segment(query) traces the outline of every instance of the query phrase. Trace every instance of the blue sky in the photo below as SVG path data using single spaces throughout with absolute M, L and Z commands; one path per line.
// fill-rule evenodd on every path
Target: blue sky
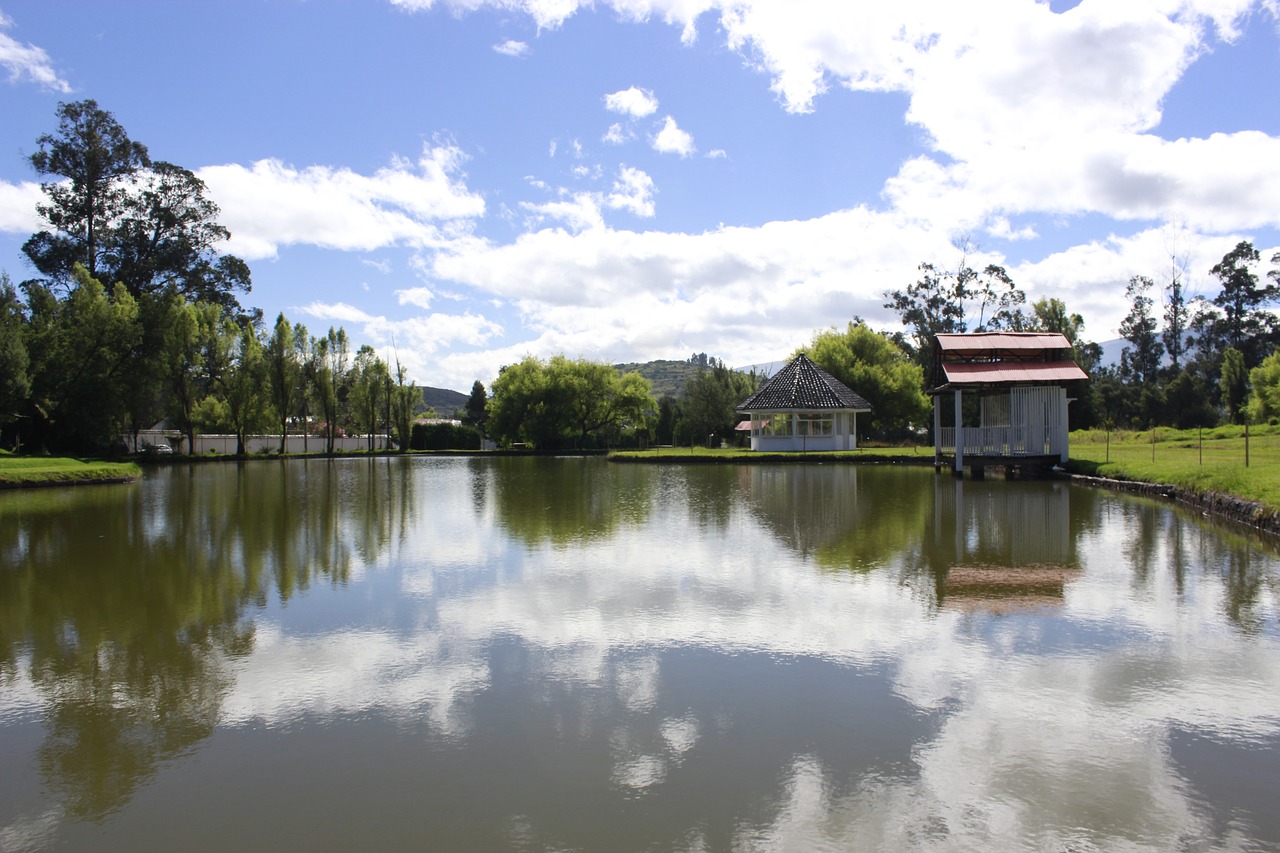
M 418 383 L 464 390 L 528 353 L 635 362 L 707 352 L 737 366 L 781 359 L 820 330 L 860 316 L 879 329 L 896 328 L 882 294 L 914 281 L 920 261 L 953 266 L 961 236 L 978 248 L 970 263 L 1003 263 L 1031 299 L 1054 295 L 1085 317 L 1088 338 L 1112 339 L 1125 312 L 1124 283 L 1136 273 L 1162 280 L 1175 256 L 1186 264 L 1193 292 L 1214 295 L 1208 269 L 1240 239 L 1252 239 L 1268 259 L 1280 242 L 1280 45 L 1276 0 L 1088 0 L 1078 3 L 990 0 L 977 7 L 941 0 L 895 4 L 778 0 L 235 0 L 181 3 L 0 0 L 0 266 L 17 282 L 33 274 L 19 248 L 39 224 L 37 178 L 26 161 L 61 101 L 94 98 L 157 157 L 191 168 L 205 180 L 233 237 L 226 249 L 249 261 L 255 287 L 244 301 L 322 332 L 333 324 L 407 364 Z

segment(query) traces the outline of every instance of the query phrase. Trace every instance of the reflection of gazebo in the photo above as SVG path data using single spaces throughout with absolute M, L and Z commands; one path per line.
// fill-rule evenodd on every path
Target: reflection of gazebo
M 756 393 L 739 403 L 736 411 L 748 414 L 751 422 L 751 450 L 756 451 L 823 451 L 856 449 L 856 413 L 871 411 L 870 403 L 800 354 L 765 383 Z

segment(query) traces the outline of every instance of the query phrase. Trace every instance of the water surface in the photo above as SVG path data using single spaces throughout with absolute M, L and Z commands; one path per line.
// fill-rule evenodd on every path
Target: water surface
M 961 482 L 925 469 L 837 466 L 638 466 L 579 459 L 412 459 L 214 463 L 156 469 L 137 485 L 0 495 L 0 850 L 766 850 L 878 849 L 1263 850 L 1280 848 L 1280 562 L 1270 544 L 1157 503 L 1054 483 Z

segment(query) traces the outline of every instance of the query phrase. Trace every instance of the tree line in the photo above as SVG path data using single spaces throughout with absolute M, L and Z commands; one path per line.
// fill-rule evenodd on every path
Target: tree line
M 41 452 L 102 453 L 130 433 L 134 436 L 165 418 L 192 449 L 196 433 L 235 433 L 242 454 L 249 434 L 270 429 L 280 433 L 283 453 L 286 433 L 314 434 L 329 453 L 341 432 L 394 431 L 402 447 L 408 446 L 411 417 L 421 396 L 398 363 L 393 370 L 368 345 L 353 349 L 342 328 L 316 336 L 281 315 L 266 329 L 259 309 L 243 309 L 238 298 L 252 289 L 245 261 L 217 250 L 229 236 L 202 181 L 187 169 L 151 158 L 145 146 L 131 139 L 114 117 L 91 100 L 59 104 L 57 131 L 40 136 L 29 163 L 44 179 L 38 212 L 48 227 L 31 236 L 21 249 L 39 275 L 16 286 L 0 272 L 0 444 Z

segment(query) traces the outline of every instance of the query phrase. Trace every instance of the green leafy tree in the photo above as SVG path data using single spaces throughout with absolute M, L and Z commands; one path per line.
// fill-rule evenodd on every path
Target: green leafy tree
M 40 136 L 29 162 L 39 175 L 53 179 L 41 184 L 46 200 L 36 208 L 51 228 L 36 233 L 23 245 L 23 252 L 47 281 L 62 288 L 71 284 L 76 263 L 85 266 L 91 278 L 123 283 L 136 300 L 149 293 L 174 292 L 190 299 L 215 302 L 231 310 L 240 310 L 235 294 L 250 290 L 250 272 L 243 260 L 217 252 L 230 233 L 217 223 L 218 207 L 206 196 L 204 183 L 190 171 L 163 161 L 152 162 L 145 146 L 131 139 L 114 117 L 91 100 L 60 104 L 58 132 Z
M 134 346 L 126 355 L 127 363 L 124 369 L 127 379 L 121 387 L 126 415 L 126 424 L 132 436 L 132 447 L 139 448 L 138 437 L 140 431 L 153 425 L 162 418 L 167 404 L 166 364 L 165 359 L 169 326 L 180 298 L 169 292 L 145 293 L 137 297 L 139 334 Z
M 850 322 L 843 332 L 833 329 L 816 333 L 811 343 L 797 352 L 803 352 L 817 365 L 868 401 L 873 409 L 870 417 L 863 416 L 858 423 L 867 421 L 866 430 L 880 438 L 900 438 L 908 435 L 912 427 L 930 423 L 930 402 L 923 392 L 923 370 L 893 340 L 863 324 Z
M 1245 412 L 1248 396 L 1248 377 L 1243 356 L 1238 350 L 1228 349 L 1223 355 L 1221 373 L 1219 383 L 1227 419 L 1231 423 L 1240 423 Z
M 226 405 L 226 416 L 237 439 L 237 454 L 244 455 L 247 451 L 247 437 L 267 424 L 270 399 L 267 365 L 262 344 L 252 324 L 237 325 L 231 318 L 223 318 L 223 332 L 231 341 L 230 366 L 223 376 L 220 389 L 222 398 Z
M 1268 309 L 1280 299 L 1280 286 L 1274 276 L 1263 284 L 1256 271 L 1260 255 L 1249 241 L 1241 241 L 1211 269 L 1211 275 L 1221 283 L 1221 291 L 1208 303 L 1202 303 L 1192 324 L 1197 347 L 1200 352 L 1223 353 L 1229 348 L 1238 350 L 1243 356 L 1246 369 L 1257 366 L 1280 339 L 1280 322 Z
M 539 448 L 550 448 L 606 442 L 628 427 L 637 428 L 643 424 L 647 411 L 655 407 L 649 382 L 633 372 L 621 376 L 614 367 L 582 359 L 572 360 L 558 354 L 545 363 L 533 356 L 527 356 L 519 363 L 503 367 L 493 384 L 487 406 L 490 437 L 504 444 L 523 442 Z
M 287 446 L 288 424 L 294 412 L 294 406 L 301 378 L 301 370 L 297 360 L 298 355 L 294 337 L 294 329 L 287 320 L 284 314 L 280 312 L 267 343 L 264 355 L 270 386 L 270 398 L 280 431 L 280 453 L 284 454 Z
M 103 447 L 119 436 L 125 420 L 124 385 L 128 380 L 128 357 L 142 336 L 137 303 L 120 284 L 110 293 L 80 265 L 67 298 L 59 301 L 49 288 L 37 282 L 25 282 L 29 319 L 26 338 L 31 384 L 28 426 L 30 443 L 43 450 L 86 453 Z
M 477 379 L 473 384 L 465 409 L 466 422 L 479 430 L 482 436 L 486 435 L 485 428 L 488 416 L 487 409 L 487 394 L 484 384 Z
M 30 393 L 29 362 L 24 336 L 25 319 L 17 293 L 6 274 L 0 272 L 0 428 L 16 420 Z
M 961 260 L 954 271 L 943 270 L 929 262 L 919 264 L 920 278 L 903 290 L 885 292 L 884 307 L 894 311 L 904 327 L 910 331 L 913 342 L 910 353 L 920 365 L 927 368 L 932 358 L 932 342 L 936 334 L 945 333 L 979 332 L 1023 328 L 1028 321 L 1022 310 L 1026 297 L 1002 266 L 991 264 L 977 272 L 967 264 L 968 246 L 962 249 Z
M 1261 364 L 1249 372 L 1249 382 L 1251 389 L 1247 410 L 1250 420 L 1255 423 L 1273 423 L 1280 422 L 1280 350 L 1266 357 Z
M 352 365 L 349 400 L 352 419 L 359 431 L 367 436 L 368 449 L 374 449 L 374 436 L 380 419 L 384 413 L 390 381 L 389 371 L 370 345 L 364 344 L 358 350 Z
M 297 416 L 302 431 L 304 453 L 309 452 L 309 439 L 311 428 L 310 389 L 313 385 L 314 363 L 314 353 L 312 347 L 312 340 L 305 325 L 298 323 L 293 327 L 294 361 L 298 370 L 298 385 L 295 392 L 293 413 Z
M 1190 369 L 1183 369 L 1167 385 L 1165 391 L 1166 406 L 1174 426 L 1180 429 L 1188 429 L 1196 427 L 1212 426 L 1217 421 L 1217 415 L 1210 403 L 1208 394 L 1198 376 Z
M 411 445 L 412 433 L 412 423 L 416 401 L 421 401 L 422 395 L 415 383 L 407 382 L 407 370 L 397 359 L 395 374 L 395 387 L 393 393 L 392 409 L 397 438 L 397 445 L 401 451 L 408 451 Z
M 203 420 L 198 414 L 202 400 L 209 396 L 219 364 L 209 360 L 217 351 L 216 339 L 223 312 L 219 306 L 207 303 L 181 302 L 174 306 L 168 327 L 164 355 L 165 374 L 169 388 L 169 413 L 175 425 L 186 437 L 186 445 L 189 453 L 195 453 L 195 436 Z
M 715 443 L 733 438 L 738 418 L 736 406 L 757 390 L 761 378 L 753 372 L 747 373 L 732 370 L 719 359 L 710 358 L 707 367 L 690 376 L 686 381 L 684 392 L 679 400 L 674 428 L 674 442 L 693 446 L 708 442 Z
M 37 211 L 53 229 L 36 233 L 24 244 L 23 251 L 40 272 L 59 284 L 70 285 L 74 279 L 74 266 L 83 265 L 91 278 L 97 278 L 111 243 L 103 238 L 120 211 L 130 178 L 150 163 L 147 150 L 141 143 L 134 142 L 110 113 L 99 108 L 93 99 L 58 105 L 58 132 L 39 136 L 36 151 L 29 160 L 36 173 L 57 179 L 41 185 L 48 202 L 37 205 Z
M 1120 333 L 1127 343 L 1122 352 L 1120 366 L 1121 377 L 1124 381 L 1136 385 L 1157 382 L 1163 350 L 1163 346 L 1157 333 L 1157 322 L 1152 313 L 1153 300 L 1148 294 L 1155 282 L 1145 276 L 1133 276 L 1126 287 L 1126 296 L 1130 299 L 1131 309 L 1119 326 Z

